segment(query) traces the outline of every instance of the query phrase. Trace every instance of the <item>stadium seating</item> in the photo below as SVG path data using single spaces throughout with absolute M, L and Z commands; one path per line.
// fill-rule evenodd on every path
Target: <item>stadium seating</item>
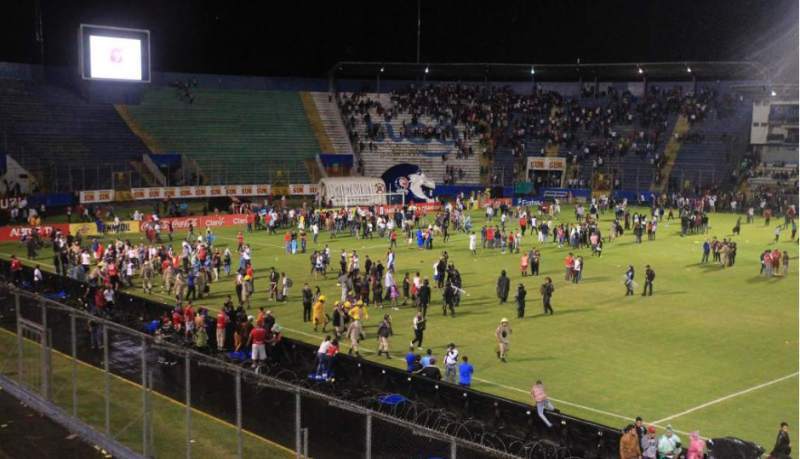
M 291 183 L 308 183 L 310 179 L 306 161 L 313 160 L 321 150 L 312 130 L 298 92 L 282 91 L 225 90 L 193 88 L 191 92 L 193 99 L 190 103 L 177 89 L 165 87 L 146 90 L 141 105 L 131 105 L 126 107 L 133 123 L 154 140 L 161 152 L 175 152 L 186 155 L 197 162 L 206 183 L 255 183 L 287 181 Z
M 367 124 L 361 116 L 353 116 L 354 123 L 353 130 L 358 137 L 354 140 L 364 165 L 364 175 L 380 176 L 393 164 L 404 163 L 418 165 L 428 177 L 441 184 L 452 179 L 445 173 L 448 166 L 458 171 L 463 171 L 463 176 L 455 177 L 455 183 L 466 184 L 481 183 L 479 157 L 484 150 L 477 137 L 465 141 L 465 145 L 472 148 L 473 154 L 467 157 L 457 157 L 457 147 L 454 140 L 412 138 L 402 135 L 404 123 L 407 127 L 413 124 L 412 115 L 408 113 L 398 113 L 386 122 L 373 106 L 368 111 L 374 123 L 380 124 L 384 133 L 383 137 L 372 141 L 373 149 L 369 148 L 370 142 L 367 133 Z M 372 94 L 361 95 L 388 109 L 394 106 L 389 94 Z M 419 126 L 432 126 L 436 124 L 430 116 L 419 116 L 417 122 Z M 455 128 L 459 133 L 463 133 L 464 125 L 456 124 Z M 350 93 L 344 93 L 339 96 L 350 97 Z M 447 161 L 442 160 L 443 155 L 447 155 Z
M 111 188 L 115 179 L 122 184 L 128 183 L 127 178 L 112 177 L 112 172 L 131 172 L 130 162 L 140 159 L 147 150 L 141 141 L 128 129 L 111 104 L 89 102 L 77 96 L 74 91 L 51 85 L 26 81 L 0 80 L 0 126 L 3 136 L 1 147 L 24 168 L 36 177 L 41 189 L 51 191 L 70 191 L 82 189 L 98 189 Z M 137 179 L 132 179 L 130 183 L 137 184 Z
M 689 136 L 697 135 L 697 140 L 683 142 L 671 173 L 671 179 L 676 183 L 680 184 L 688 180 L 692 184 L 704 185 L 723 182 L 729 179 L 731 171 L 748 141 L 749 126 L 752 120 L 752 104 L 743 102 L 736 105 L 735 110 L 727 116 L 720 117 L 716 111 L 704 121 L 693 126 L 689 132 Z

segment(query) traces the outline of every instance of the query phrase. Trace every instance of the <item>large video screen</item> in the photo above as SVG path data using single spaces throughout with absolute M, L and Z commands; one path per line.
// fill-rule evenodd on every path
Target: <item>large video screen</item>
M 124 38 L 99 36 L 91 35 L 89 39 L 90 47 L 90 72 L 91 78 L 104 78 L 126 80 L 142 80 L 141 49 L 142 44 L 141 40 Z
M 79 38 L 81 51 L 81 71 L 84 79 L 108 80 L 134 82 L 150 82 L 149 55 L 149 32 L 144 30 L 88 25 L 81 25 Z

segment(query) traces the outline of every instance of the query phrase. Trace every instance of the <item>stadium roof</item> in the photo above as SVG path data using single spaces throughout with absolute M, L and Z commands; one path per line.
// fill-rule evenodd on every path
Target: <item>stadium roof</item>
M 538 81 L 576 81 L 582 78 L 585 81 L 626 81 L 637 80 L 645 77 L 649 80 L 676 81 L 685 80 L 767 80 L 763 68 L 755 62 L 739 61 L 698 62 L 694 61 L 676 62 L 604 63 L 550 64 L 476 63 L 424 63 L 341 61 L 332 66 L 328 74 L 334 78 L 375 78 L 379 73 L 381 78 L 414 80 L 423 77 L 430 80 L 481 81 L 529 81 L 534 78 Z

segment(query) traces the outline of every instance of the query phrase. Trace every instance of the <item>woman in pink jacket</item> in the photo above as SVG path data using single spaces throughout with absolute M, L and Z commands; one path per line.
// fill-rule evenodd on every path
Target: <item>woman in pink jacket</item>
M 687 452 L 686 459 L 703 459 L 706 446 L 705 442 L 701 437 L 700 439 L 699 433 L 696 431 L 690 434 L 690 441 L 689 446 Z

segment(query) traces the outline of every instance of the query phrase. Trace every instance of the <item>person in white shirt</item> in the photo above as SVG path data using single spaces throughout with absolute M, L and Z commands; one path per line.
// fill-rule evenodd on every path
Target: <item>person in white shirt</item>
M 43 283 L 43 274 L 38 263 L 35 267 L 33 275 L 33 290 L 37 292 L 41 291 Z
M 477 247 L 476 236 L 475 232 L 472 232 L 469 237 L 469 249 L 475 257 L 477 254 Z
M 454 343 L 450 343 L 445 354 L 444 360 L 445 368 L 445 380 L 453 384 L 457 383 L 458 369 L 458 360 L 459 352 Z

